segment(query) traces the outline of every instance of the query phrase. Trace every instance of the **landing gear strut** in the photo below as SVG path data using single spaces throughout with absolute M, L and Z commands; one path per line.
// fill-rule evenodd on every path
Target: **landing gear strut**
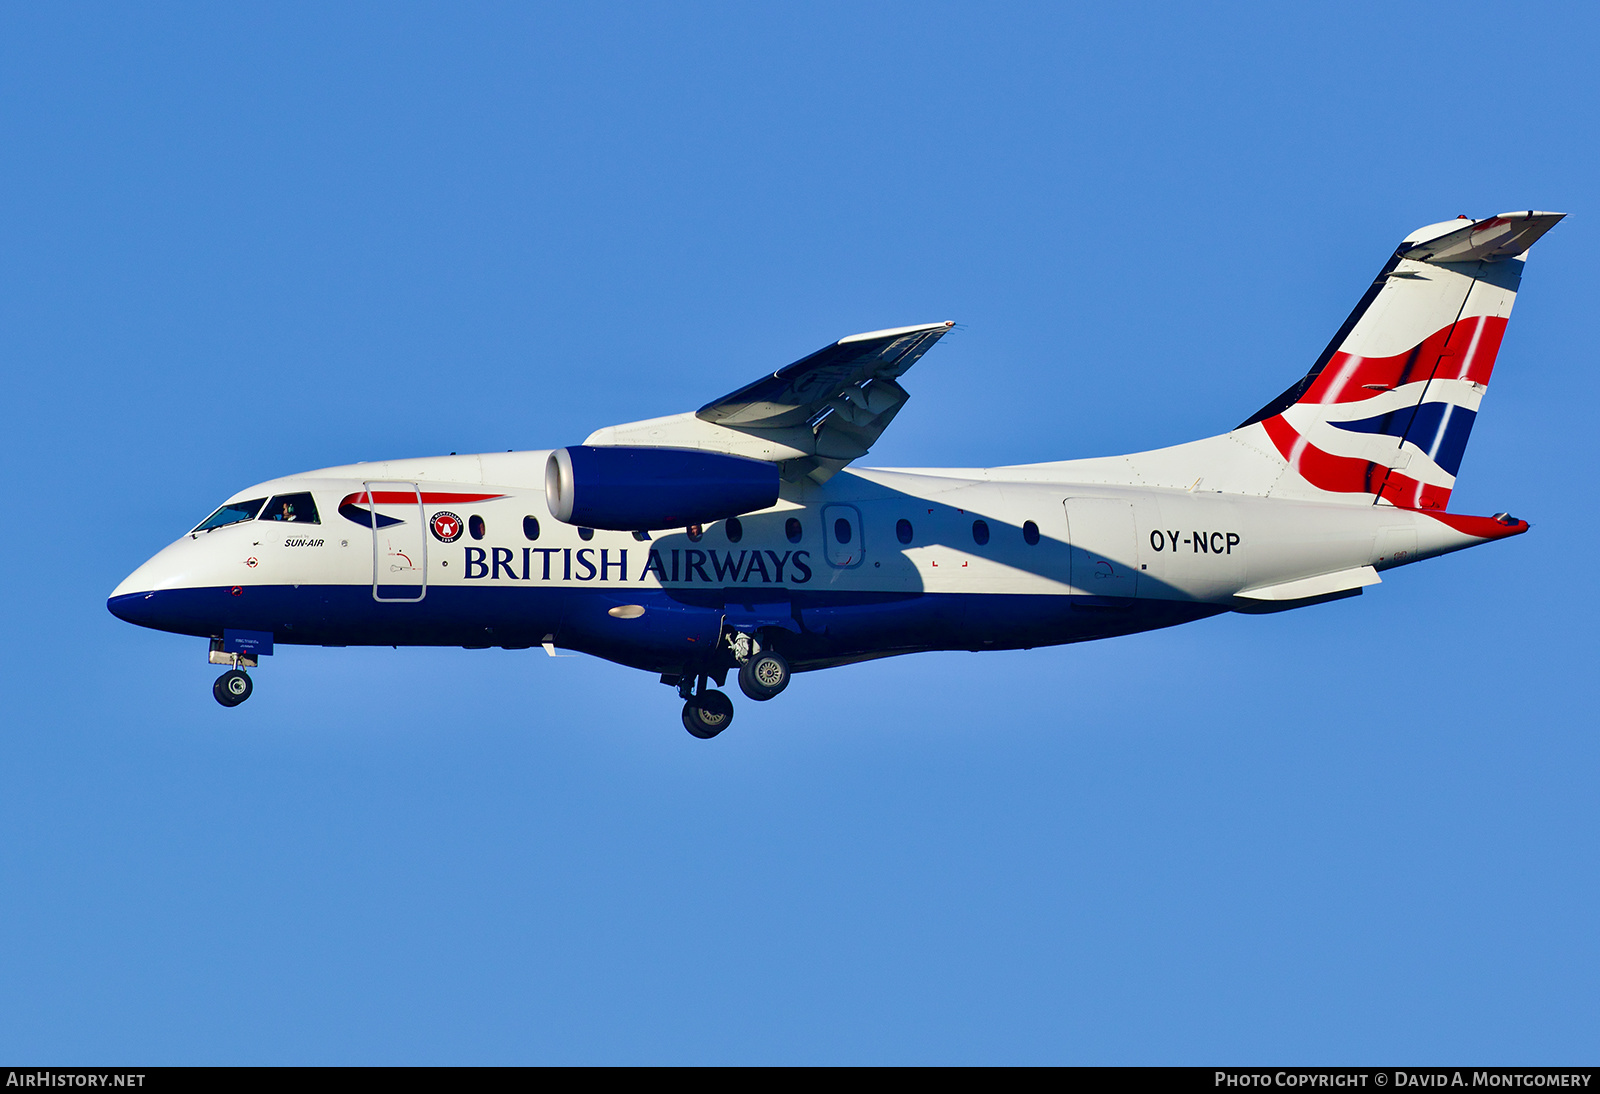
M 248 699 L 253 692 L 253 682 L 244 669 L 256 667 L 257 659 L 246 654 L 225 652 L 223 640 L 214 638 L 210 641 L 209 663 L 231 666 L 230 670 L 225 672 L 214 682 L 213 693 L 218 703 L 225 707 L 235 707 Z
M 248 674 L 239 669 L 232 669 L 219 676 L 213 686 L 213 692 L 217 701 L 225 707 L 233 707 L 242 703 L 250 697 L 253 689 L 252 682 Z

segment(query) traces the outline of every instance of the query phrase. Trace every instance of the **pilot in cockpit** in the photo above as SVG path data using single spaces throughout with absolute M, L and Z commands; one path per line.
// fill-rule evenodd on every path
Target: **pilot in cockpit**
M 310 492 L 274 496 L 263 509 L 258 519 L 262 520 L 303 524 L 319 524 L 317 508 Z

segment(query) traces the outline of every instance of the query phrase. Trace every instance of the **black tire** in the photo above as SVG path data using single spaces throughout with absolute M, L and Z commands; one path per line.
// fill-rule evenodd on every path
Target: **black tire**
M 746 696 L 755 701 L 766 701 L 775 697 L 787 687 L 791 674 L 786 660 L 778 652 L 764 651 L 745 662 L 740 668 L 738 676 L 739 686 Z
M 225 707 L 235 707 L 249 698 L 253 690 L 253 685 L 249 675 L 237 668 L 226 672 L 217 678 L 213 686 L 214 698 Z
M 682 714 L 683 724 L 689 733 L 699 739 L 710 739 L 718 735 L 731 724 L 734 711 L 732 702 L 721 691 L 709 690 L 685 701 Z

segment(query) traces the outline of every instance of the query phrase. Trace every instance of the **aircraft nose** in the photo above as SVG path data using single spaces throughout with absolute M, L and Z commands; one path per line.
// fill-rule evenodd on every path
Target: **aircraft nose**
M 108 599 L 108 607 L 127 600 L 133 595 L 152 592 L 164 586 L 158 569 L 166 569 L 158 564 L 162 556 L 168 552 L 164 551 L 145 562 L 121 581 L 112 591 Z M 121 616 L 115 607 L 111 607 L 112 613 Z
M 186 587 L 196 584 L 192 570 L 192 551 L 188 550 L 184 540 L 155 555 L 121 581 L 108 597 L 107 608 L 113 615 L 129 623 L 157 629 L 170 629 L 174 624 L 173 612 L 180 609 Z
M 154 591 L 127 593 L 121 593 L 121 585 L 107 600 L 107 609 L 120 620 L 143 626 L 156 626 L 155 602 L 156 596 Z
M 158 574 L 154 572 L 156 559 L 152 558 L 124 578 L 111 593 L 107 601 L 107 609 L 118 618 L 137 625 L 150 626 L 155 623 L 156 592 L 161 586 Z

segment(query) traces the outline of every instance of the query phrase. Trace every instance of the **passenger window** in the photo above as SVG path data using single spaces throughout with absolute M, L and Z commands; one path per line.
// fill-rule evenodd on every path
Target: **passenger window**
M 589 541 L 593 539 L 595 532 L 594 528 L 584 527 L 579 527 L 578 532 L 581 540 L 585 541 Z
M 252 520 L 263 505 L 265 497 L 246 501 L 232 502 L 222 506 L 193 530 L 193 532 L 206 531 L 232 524 Z
M 850 520 L 841 517 L 835 521 L 834 532 L 837 542 L 841 544 L 847 544 L 851 541 L 852 535 L 852 530 Z
M 896 529 L 896 534 L 899 541 L 904 545 L 909 545 L 912 541 L 914 533 L 912 524 L 909 520 L 902 518 L 897 522 Z
M 691 542 L 699 542 L 703 536 L 703 527 L 699 523 L 686 527 L 686 535 Z
M 530 541 L 534 541 L 538 540 L 540 533 L 540 526 L 538 520 L 532 516 L 525 516 L 523 519 L 523 532 L 526 539 Z
M 801 522 L 796 518 L 791 517 L 786 521 L 785 530 L 787 539 L 792 543 L 800 543 L 803 533 Z
M 486 531 L 486 527 L 484 519 L 478 515 L 473 515 L 469 517 L 468 526 L 469 533 L 474 540 L 480 540 L 484 538 Z
M 727 538 L 730 543 L 737 543 L 741 541 L 743 533 L 742 522 L 736 517 L 729 517 L 725 523 L 725 531 Z
M 1037 545 L 1040 540 L 1040 534 L 1039 529 L 1036 523 L 1030 520 L 1025 522 L 1023 526 L 1023 537 L 1027 545 L 1032 546 Z
M 972 534 L 975 543 L 980 546 L 986 545 L 989 541 L 990 537 L 990 531 L 986 521 L 980 519 L 974 521 L 972 527 Z
M 260 519 L 290 523 L 316 524 L 320 523 L 316 506 L 310 493 L 298 493 L 273 497 L 260 515 Z

